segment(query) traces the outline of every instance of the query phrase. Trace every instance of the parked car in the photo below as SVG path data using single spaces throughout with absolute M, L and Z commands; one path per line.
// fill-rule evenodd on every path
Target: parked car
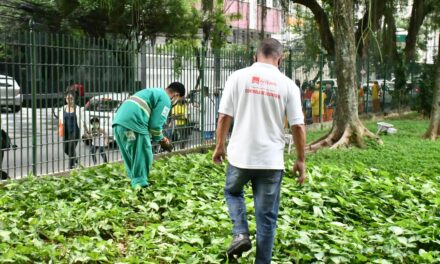
M 17 82 L 12 77 L 5 75 L 0 75 L 0 103 L 2 110 L 6 107 L 9 110 L 16 112 L 20 111 L 21 109 L 22 104 L 23 100 L 21 92 L 21 89 Z
M 129 93 L 124 92 L 122 93 L 108 93 L 92 97 L 81 110 L 82 113 L 84 113 L 83 124 L 80 125 L 90 130 L 90 120 L 93 118 L 98 118 L 100 121 L 100 126 L 109 137 L 109 144 L 114 143 L 113 131 L 112 127 L 113 119 L 115 113 L 121 104 L 129 97 Z M 89 141 L 85 139 L 85 129 L 81 129 L 83 136 L 84 142 L 89 145 Z

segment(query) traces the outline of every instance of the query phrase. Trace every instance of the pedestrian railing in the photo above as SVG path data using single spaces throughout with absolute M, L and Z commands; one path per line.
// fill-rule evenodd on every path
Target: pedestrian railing
M 164 128 L 164 134 L 173 140 L 175 149 L 190 149 L 214 142 L 218 107 L 227 77 L 235 70 L 252 65 L 254 57 L 254 49 L 235 46 L 216 51 L 205 47 L 182 47 L 170 45 L 141 46 L 131 41 L 115 39 L 100 39 L 31 32 L 0 35 L 0 53 L 1 153 L 1 165 L 2 177 L 23 178 L 30 174 L 43 175 L 64 172 L 75 166 L 91 166 L 105 162 L 119 161 L 121 157 L 113 140 L 112 121 L 115 112 L 121 103 L 132 94 L 141 89 L 151 87 L 165 87 L 173 81 L 183 82 L 187 90 L 186 99 L 174 107 Z M 330 78 L 334 73 L 334 64 L 330 58 L 308 58 L 299 50 L 288 50 L 280 69 L 289 77 L 300 80 L 300 87 L 305 91 L 314 82 Z M 65 118 L 66 92 L 73 95 L 76 107 L 74 113 L 79 132 L 70 138 L 60 136 L 59 121 Z M 382 103 L 382 111 L 391 107 L 391 93 L 385 93 Z M 98 126 L 104 131 L 104 135 L 99 135 L 95 132 Z M 155 153 L 161 153 L 160 147 L 154 146 Z M 311 111 L 305 106 L 306 119 Z M 371 98 L 366 97 L 365 104 L 370 104 Z M 378 67 L 370 67 L 372 71 L 380 71 Z

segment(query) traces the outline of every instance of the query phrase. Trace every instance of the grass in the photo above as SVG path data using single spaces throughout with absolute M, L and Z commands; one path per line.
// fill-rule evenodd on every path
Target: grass
M 353 165 L 358 164 L 370 168 L 375 168 L 397 174 L 411 174 L 415 173 L 430 174 L 434 173 L 440 175 L 440 164 L 439 160 L 440 146 L 439 142 L 431 142 L 421 138 L 428 126 L 428 121 L 421 119 L 414 119 L 410 120 L 400 119 L 392 119 L 387 121 L 392 124 L 398 131 L 398 135 L 380 135 L 385 144 L 382 146 L 369 142 L 366 149 L 351 148 L 334 151 L 328 149 L 324 149 L 307 157 L 307 162 L 309 166 L 322 165 L 329 165 L 342 167 L 347 169 L 351 169 Z M 307 134 L 308 142 L 312 142 L 326 133 L 328 131 L 316 131 Z M 370 131 L 377 132 L 376 122 L 371 121 L 364 124 Z
M 142 190 L 131 190 L 122 165 L 113 164 L 73 172 L 69 177 L 53 177 L 31 178 L 21 181 L 9 182 L 0 188 L 0 263 L 221 263 L 231 238 L 230 233 L 231 227 L 223 197 L 224 167 L 211 164 L 209 154 L 178 155 L 156 161 L 151 175 L 150 188 Z M 423 140 L 420 136 L 428 125 L 427 120 L 390 120 L 398 130 L 397 135 L 383 135 L 383 147 L 370 142 L 367 149 L 323 150 L 307 156 L 309 180 L 305 186 L 298 186 L 287 169 L 283 182 L 281 206 L 274 252 L 274 263 L 438 263 L 440 259 L 440 199 L 438 195 L 440 188 L 440 141 L 434 142 Z M 247 199 L 251 232 L 255 233 L 252 200 L 248 188 Z M 252 263 L 256 245 L 243 258 L 240 263 Z M 314 140 L 326 131 L 309 133 L 308 140 Z M 294 155 L 289 155 L 285 161 L 288 168 L 293 165 Z M 375 123 L 366 123 L 371 130 L 375 130 Z

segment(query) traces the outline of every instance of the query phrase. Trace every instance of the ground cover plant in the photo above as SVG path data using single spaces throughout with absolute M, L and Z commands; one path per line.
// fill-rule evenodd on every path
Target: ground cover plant
M 69 177 L 54 177 L 30 178 L 23 181 L 8 182 L 0 188 L 0 262 L 7 263 L 222 263 L 223 253 L 231 240 L 230 234 L 231 226 L 223 197 L 224 167 L 211 165 L 210 153 L 201 154 L 178 155 L 155 162 L 149 189 L 132 191 L 121 164 L 112 164 L 73 172 Z M 298 186 L 288 170 L 283 180 L 281 208 L 274 251 L 273 263 L 440 263 L 440 194 L 440 142 L 424 141 L 421 137 L 427 125 L 427 120 L 390 120 L 398 130 L 398 135 L 383 135 L 384 147 L 369 142 L 367 149 L 322 150 L 307 156 L 309 181 L 303 186 Z M 256 230 L 249 188 L 246 193 L 252 230 Z M 253 248 L 239 263 L 250 263 L 255 253 Z M 309 133 L 309 140 L 320 137 L 326 131 Z M 295 157 L 286 155 L 289 168 Z M 366 123 L 369 129 L 374 130 L 375 123 Z

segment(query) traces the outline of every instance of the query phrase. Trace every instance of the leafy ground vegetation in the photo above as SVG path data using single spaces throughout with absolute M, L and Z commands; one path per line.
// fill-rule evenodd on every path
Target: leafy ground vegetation
M 0 262 L 25 263 L 221 263 L 230 240 L 231 225 L 223 197 L 224 167 L 211 165 L 209 154 L 178 155 L 156 161 L 151 178 L 151 187 L 143 190 L 131 190 L 121 164 L 113 164 L 73 172 L 69 177 L 54 177 L 30 178 L 23 181 L 9 182 L 0 188 Z M 390 120 L 398 130 L 398 135 L 383 135 L 384 146 L 370 143 L 367 149 L 324 150 L 308 155 L 308 183 L 299 187 L 288 170 L 283 181 L 280 215 L 274 251 L 274 263 L 440 263 L 440 142 L 424 141 L 421 137 L 428 121 L 415 120 Z M 256 231 L 249 188 L 247 194 L 251 230 Z M 240 263 L 250 263 L 255 253 L 254 249 L 241 258 Z M 317 138 L 325 132 L 309 133 L 309 140 Z M 287 155 L 286 164 L 290 168 L 295 158 Z M 374 123 L 367 123 L 367 127 L 374 131 Z

